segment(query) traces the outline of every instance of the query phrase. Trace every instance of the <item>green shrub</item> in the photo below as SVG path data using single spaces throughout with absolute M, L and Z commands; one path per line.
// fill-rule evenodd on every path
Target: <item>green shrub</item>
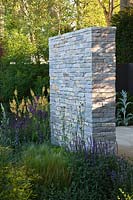
M 6 147 L 0 146 L 0 168 L 5 166 L 10 162 L 12 158 L 12 154 L 13 152 L 11 148 L 10 147 Z
M 32 178 L 27 176 L 25 167 L 21 166 L 18 166 L 17 163 L 16 155 L 11 148 L 8 147 L 4 147 L 0 146 L 0 199 L 3 200 L 26 200 L 35 199 L 33 198 L 34 196 L 32 190 L 32 186 L 31 182 Z
M 40 95 L 42 87 L 45 86 L 47 90 L 48 87 L 49 89 L 49 69 L 48 65 L 44 64 L 45 65 L 24 64 L 5 64 L 0 71 L 0 101 L 8 104 L 9 103 L 9 99 L 12 99 L 14 90 L 17 89 L 19 94 L 18 98 L 21 99 L 30 95 L 30 88 L 37 92 L 37 95 Z
M 28 177 L 27 177 L 25 168 L 23 167 L 13 167 L 10 165 L 3 167 L 0 168 L 0 199 L 3 200 L 28 200 L 33 199 L 32 193 L 32 188 L 31 179 Z
M 133 8 L 130 8 L 124 11 L 119 12 L 119 13 L 114 15 L 112 19 L 112 25 L 115 26 L 116 26 L 116 53 L 117 63 L 121 64 L 128 63 L 132 63 L 133 61 L 133 33 Z
M 107 200 L 105 199 L 112 200 L 117 199 L 117 197 L 120 193 L 118 188 L 121 188 L 126 192 L 130 194 L 133 190 L 133 165 L 129 163 L 125 160 L 114 155 L 100 155 L 88 154 L 84 155 L 76 154 L 72 160 L 72 183 L 70 188 L 69 195 L 70 195 L 68 199 L 79 200 L 98 200 L 96 199 L 103 200 Z

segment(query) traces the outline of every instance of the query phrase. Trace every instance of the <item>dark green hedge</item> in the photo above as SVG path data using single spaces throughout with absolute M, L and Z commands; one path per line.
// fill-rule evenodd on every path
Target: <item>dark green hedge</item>
M 18 91 L 18 97 L 20 98 L 29 96 L 30 90 L 31 87 L 35 92 L 38 96 L 41 92 L 42 86 L 45 86 L 47 89 L 49 86 L 49 66 L 46 64 L 41 65 L 27 64 L 9 64 L 7 65 L 1 65 L 0 72 L 0 101 L 2 101 L 4 103 L 8 103 L 10 98 L 11 99 L 12 99 L 13 93 L 16 88 Z
M 133 8 L 130 8 L 120 12 L 119 13 L 114 15 L 112 19 L 112 26 L 116 26 L 117 27 L 116 36 L 116 53 L 117 63 L 121 64 L 128 63 L 133 63 Z

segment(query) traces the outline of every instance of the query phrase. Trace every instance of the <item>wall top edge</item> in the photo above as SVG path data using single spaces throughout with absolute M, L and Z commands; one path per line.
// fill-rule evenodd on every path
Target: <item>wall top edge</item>
M 107 31 L 111 30 L 116 31 L 116 27 L 112 26 L 108 27 L 91 27 L 78 30 L 70 32 L 69 32 L 55 36 L 49 38 L 49 41 L 55 40 L 61 38 L 73 35 L 73 36 L 79 34 L 80 33 L 84 33 L 89 32 L 87 33 L 91 32 L 90 33 L 93 31 L 98 31 L 99 30 L 103 31 Z

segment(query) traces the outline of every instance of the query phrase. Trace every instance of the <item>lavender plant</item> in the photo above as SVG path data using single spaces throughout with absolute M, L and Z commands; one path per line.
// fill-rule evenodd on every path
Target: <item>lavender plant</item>
M 122 90 L 121 94 L 120 92 L 121 97 L 119 97 L 117 105 L 118 109 L 117 107 L 117 124 L 120 125 L 128 126 L 129 122 L 133 119 L 133 113 L 128 113 L 128 106 L 132 104 L 133 104 L 132 102 L 128 102 L 128 96 L 126 91 Z
M 86 155 L 82 154 L 76 154 L 78 153 L 74 154 L 74 155 L 72 167 L 73 167 L 73 173 L 72 180 L 74 184 L 72 186 L 71 191 L 75 191 L 74 196 L 74 197 L 70 199 L 76 199 L 78 200 L 83 199 L 88 200 L 92 199 L 95 200 L 100 199 L 98 200 L 108 199 L 112 200 L 117 199 L 117 195 L 120 193 L 119 190 L 120 187 L 124 191 L 130 195 L 132 194 L 133 185 L 132 181 L 133 173 L 133 166 L 128 163 L 129 162 L 125 160 L 121 157 L 122 158 L 115 156 L 117 155 L 107 155 L 88 154 L 87 158 Z

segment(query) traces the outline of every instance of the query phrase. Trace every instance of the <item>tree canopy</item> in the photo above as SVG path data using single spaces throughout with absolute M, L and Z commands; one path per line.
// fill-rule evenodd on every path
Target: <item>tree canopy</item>
M 4 22 L 4 33 L 1 41 L 5 48 L 5 60 L 8 62 L 31 62 L 40 63 L 41 61 L 48 62 L 48 38 L 54 35 L 60 34 L 74 30 L 91 26 L 105 26 L 110 24 L 107 24 L 107 14 L 110 17 L 110 11 L 113 15 L 115 8 L 119 4 L 118 0 L 81 0 L 14 0 L 0 0 L 1 5 L 0 10 L 1 18 Z M 113 2 L 113 10 L 108 10 L 111 8 L 109 7 L 110 3 L 108 2 Z M 105 14 L 107 12 L 106 16 Z

